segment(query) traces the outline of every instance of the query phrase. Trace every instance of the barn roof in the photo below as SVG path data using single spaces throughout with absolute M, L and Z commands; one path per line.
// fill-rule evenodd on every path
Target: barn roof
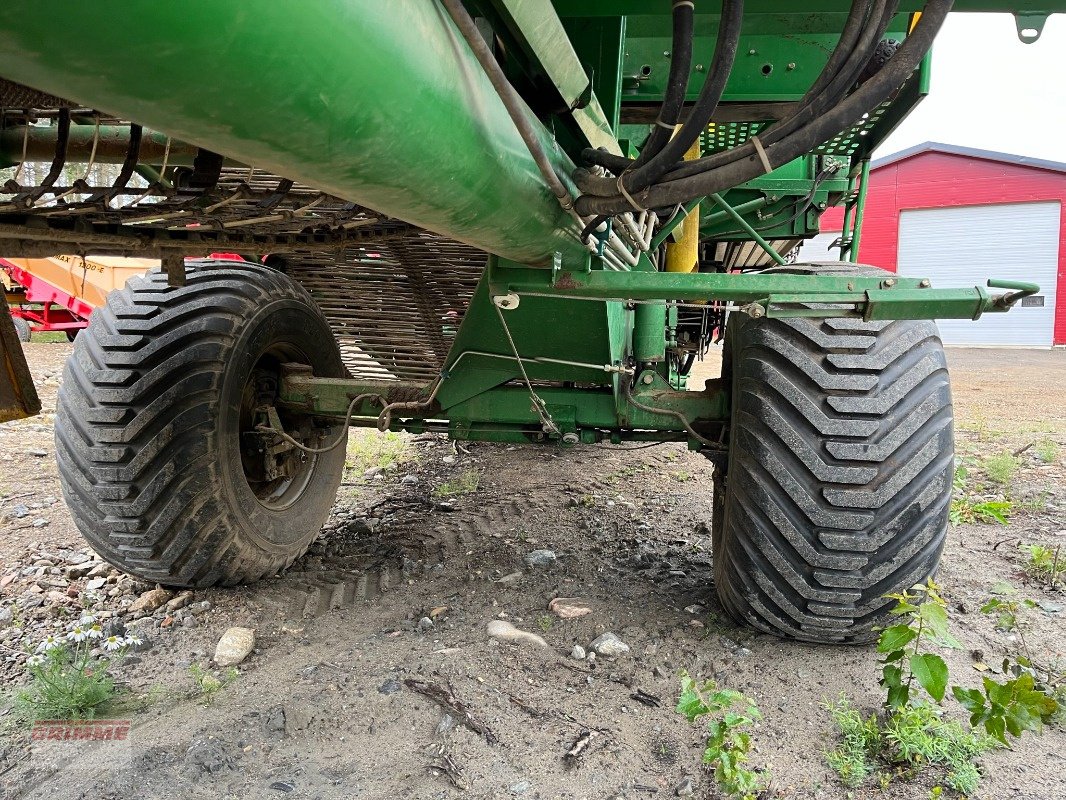
M 919 144 L 890 155 L 872 160 L 870 168 L 874 169 L 892 164 L 926 152 L 934 152 L 995 161 L 1021 166 L 1049 170 L 1066 173 L 1066 163 L 1052 161 L 1013 154 L 934 142 L 929 141 Z

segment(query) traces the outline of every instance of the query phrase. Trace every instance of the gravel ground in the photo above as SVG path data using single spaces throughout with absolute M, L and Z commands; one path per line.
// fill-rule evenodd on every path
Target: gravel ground
M 133 720 L 129 748 L 102 748 L 65 767 L 29 755 L 27 732 L 6 709 L 0 710 L 0 797 L 141 798 L 289 797 L 298 798 L 636 798 L 673 797 L 688 777 L 696 797 L 717 797 L 711 776 L 700 767 L 700 734 L 673 711 L 681 668 L 752 696 L 762 711 L 753 762 L 772 776 L 767 798 L 927 797 L 928 776 L 847 793 L 821 755 L 835 740 L 822 702 L 845 690 L 860 709 L 873 710 L 879 702 L 876 655 L 871 649 L 804 646 L 734 627 L 720 618 L 710 582 L 710 464 L 673 444 L 627 452 L 588 448 L 569 451 L 450 443 L 435 436 L 404 440 L 408 460 L 364 476 L 363 463 L 349 475 L 323 536 L 288 574 L 253 586 L 176 595 L 154 612 L 130 607 L 153 588 L 100 565 L 81 540 L 61 499 L 53 454 L 51 413 L 67 345 L 34 343 L 25 347 L 46 408 L 39 418 L 0 426 L 0 670 L 8 688 L 24 683 L 23 651 L 87 604 L 139 634 L 145 643 L 114 670 L 128 694 L 124 713 Z M 998 582 L 1008 581 L 1040 605 L 1028 612 L 1027 641 L 1041 661 L 1064 663 L 1063 597 L 1024 575 L 1018 543 L 1066 544 L 1066 353 L 1056 351 L 951 350 L 960 455 L 978 477 L 988 456 L 1021 452 L 1008 489 L 1016 503 L 1010 525 L 961 525 L 952 530 L 940 575 L 961 649 L 948 655 L 954 681 L 976 683 L 975 660 L 992 664 L 1018 646 L 978 610 Z M 1054 728 L 983 757 L 980 798 L 1066 798 L 1066 733 Z M 231 675 L 211 662 L 217 641 L 233 625 L 255 629 L 255 650 Z M 428 684 L 449 688 L 468 708 L 479 734 L 418 690 Z M 610 631 L 629 646 L 627 654 L 576 659 L 571 652 Z M 494 620 L 543 637 L 548 646 L 492 640 L 485 629 Z M 475 474 L 478 488 L 440 504 L 432 489 Z M 577 598 L 591 613 L 563 620 L 547 609 L 555 597 Z M 200 668 L 227 683 L 213 695 L 201 692 L 192 672 Z M 564 756 L 586 730 L 594 735 L 578 759 Z M 361 437 L 351 451 L 354 462 L 378 445 Z

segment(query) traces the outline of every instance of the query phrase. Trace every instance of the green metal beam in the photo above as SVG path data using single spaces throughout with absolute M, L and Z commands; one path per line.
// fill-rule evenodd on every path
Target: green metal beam
M 0 70 L 6 78 L 148 126 L 181 140 L 274 172 L 367 207 L 524 263 L 549 264 L 555 251 L 581 258 L 585 250 L 575 236 L 576 226 L 551 193 L 488 78 L 439 3 L 416 0 L 401 2 L 352 2 L 348 0 L 254 0 L 187 3 L 117 0 L 63 4 L 61 11 L 37 0 L 8 0 L 0 5 Z M 574 165 L 527 108 L 559 176 L 568 176 Z
M 1022 295 L 1016 294 L 993 296 L 981 286 L 970 289 L 933 289 L 927 279 L 908 278 L 887 274 L 883 276 L 846 276 L 763 273 L 734 274 L 708 273 L 613 272 L 598 270 L 587 272 L 561 272 L 553 279 L 535 271 L 504 266 L 490 258 L 489 274 L 490 292 L 495 296 L 509 294 L 624 301 L 671 300 L 694 302 L 714 300 L 751 305 L 750 312 L 755 316 L 807 316 L 832 317 L 855 316 L 867 319 L 916 319 L 949 318 L 978 319 L 983 313 L 1007 311 Z M 829 308 L 807 308 L 808 304 L 835 304 Z M 989 280 L 989 286 L 1008 288 L 1000 282 Z M 1031 293 L 1033 285 L 1027 284 L 1018 288 Z

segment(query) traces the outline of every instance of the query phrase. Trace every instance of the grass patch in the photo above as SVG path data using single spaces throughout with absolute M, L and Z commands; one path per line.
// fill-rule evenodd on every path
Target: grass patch
M 968 470 L 962 465 L 956 467 L 953 480 L 953 494 L 949 511 L 949 519 L 952 525 L 998 522 L 1005 525 L 1012 508 L 1012 502 L 1006 498 L 987 498 L 974 493 L 970 487 Z
M 454 479 L 446 481 L 435 488 L 434 493 L 437 497 L 446 497 L 459 496 L 472 493 L 476 491 L 479 485 L 479 475 L 477 471 L 472 469 L 465 471 Z
M 389 431 L 380 433 L 375 430 L 351 429 L 347 445 L 346 468 L 361 473 L 376 467 L 384 469 L 411 461 L 416 457 L 407 434 Z
M 1009 486 L 1012 482 L 1020 465 L 1019 459 L 1009 453 L 1002 453 L 997 455 L 986 458 L 982 464 L 983 471 L 990 481 L 1001 486 Z
M 1057 462 L 1059 457 L 1059 445 L 1053 440 L 1045 438 L 1039 442 L 1034 446 L 1034 450 L 1040 460 L 1049 464 Z
M 57 343 L 67 344 L 69 341 L 65 332 L 58 332 L 53 331 L 49 332 L 35 332 L 31 333 L 31 342 L 36 343 L 48 343 L 52 344 Z
M 863 717 L 842 694 L 837 702 L 826 704 L 840 737 L 837 747 L 826 753 L 827 762 L 847 788 L 854 789 L 862 785 L 876 772 L 880 787 L 883 791 L 894 775 L 906 781 L 926 771 L 933 781 L 939 781 L 964 796 L 969 796 L 977 789 L 981 776 L 975 761 L 983 754 L 999 746 L 997 740 L 981 731 L 967 728 L 958 722 L 944 718 L 942 708 L 921 702 L 909 703 L 894 711 Z

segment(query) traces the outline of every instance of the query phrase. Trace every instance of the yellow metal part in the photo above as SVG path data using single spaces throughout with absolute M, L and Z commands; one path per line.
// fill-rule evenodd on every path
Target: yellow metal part
M 86 303 L 94 308 L 102 306 L 109 292 L 124 285 L 127 279 L 136 275 L 142 275 L 150 269 L 158 267 L 161 262 L 152 259 L 97 256 L 60 255 L 47 258 L 10 258 L 4 259 L 65 293 Z M 25 297 L 21 299 L 8 302 L 25 302 Z
M 667 244 L 665 266 L 665 272 L 684 273 L 692 273 L 696 268 L 698 258 L 700 206 L 696 205 L 678 227 L 679 235 L 675 242 Z M 700 142 L 698 138 L 685 154 L 684 159 L 689 160 L 697 159 L 701 156 Z

